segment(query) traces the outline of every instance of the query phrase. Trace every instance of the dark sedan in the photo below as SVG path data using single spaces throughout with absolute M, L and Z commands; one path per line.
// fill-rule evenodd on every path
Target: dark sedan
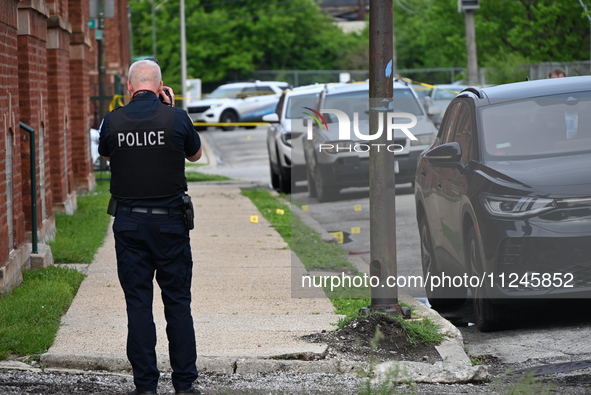
M 591 77 L 571 77 L 558 79 L 522 82 L 480 89 L 468 88 L 452 101 L 445 114 L 435 143 L 419 157 L 415 191 L 425 288 L 431 304 L 436 308 L 450 307 L 464 303 L 469 288 L 473 296 L 476 325 L 482 332 L 506 328 L 515 312 L 510 308 L 533 299 L 543 300 L 562 297 L 578 298 L 591 296 Z

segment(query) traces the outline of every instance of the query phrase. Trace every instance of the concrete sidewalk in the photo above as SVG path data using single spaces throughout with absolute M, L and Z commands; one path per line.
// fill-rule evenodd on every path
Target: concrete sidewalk
M 196 331 L 200 369 L 224 372 L 247 372 L 276 370 L 278 361 L 271 358 L 307 354 L 323 354 L 325 346 L 298 340 L 300 336 L 324 330 L 333 330 L 338 319 L 329 300 L 325 298 L 308 298 L 292 299 L 291 294 L 292 260 L 291 253 L 280 236 L 262 216 L 248 198 L 241 195 L 239 187 L 234 184 L 221 185 L 193 184 L 189 191 L 195 204 L 196 214 L 196 227 L 191 233 L 194 266 L 192 307 Z M 43 363 L 51 367 L 110 370 L 129 370 L 125 352 L 126 332 L 126 319 L 124 297 L 117 278 L 113 231 L 109 228 L 104 245 L 98 250 L 93 262 L 88 268 L 88 273 L 62 323 L 54 344 L 42 358 Z M 154 314 L 158 333 L 157 353 L 162 369 L 169 370 L 163 310 L 158 287 L 155 282 Z M 251 222 L 251 216 L 258 216 L 258 222 Z

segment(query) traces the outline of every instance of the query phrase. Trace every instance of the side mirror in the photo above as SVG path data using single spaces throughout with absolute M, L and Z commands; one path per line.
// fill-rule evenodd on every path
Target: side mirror
M 445 167 L 455 167 L 461 165 L 460 160 L 462 155 L 462 151 L 460 145 L 456 142 L 451 142 L 436 147 L 426 152 L 424 156 L 427 160 L 435 165 Z
M 265 122 L 274 123 L 278 123 L 279 121 L 279 117 L 276 113 L 272 113 L 270 114 L 264 115 L 262 119 Z

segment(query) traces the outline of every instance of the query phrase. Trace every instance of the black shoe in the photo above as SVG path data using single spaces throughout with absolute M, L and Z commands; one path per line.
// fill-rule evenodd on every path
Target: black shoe
M 175 395 L 200 395 L 201 393 L 201 392 L 193 387 L 190 388 L 190 389 L 183 391 L 181 391 L 175 392 Z
M 157 395 L 157 392 L 151 392 L 153 391 L 146 392 L 142 392 L 136 389 L 133 391 L 128 393 L 128 395 Z

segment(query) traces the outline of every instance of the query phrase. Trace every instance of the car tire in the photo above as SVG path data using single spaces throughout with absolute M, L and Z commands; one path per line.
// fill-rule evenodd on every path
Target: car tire
M 306 176 L 308 190 L 308 194 L 310 198 L 316 198 L 317 196 L 317 192 L 316 190 L 314 177 L 311 170 L 310 165 L 310 161 L 309 159 L 306 151 L 304 151 L 305 160 Z
M 275 171 L 273 165 L 271 161 L 269 161 L 270 175 L 271 181 L 271 185 L 274 190 L 278 190 L 280 186 L 280 175 L 276 172 Z
M 338 192 L 338 190 L 331 187 L 325 179 L 322 173 L 318 167 L 316 167 L 314 177 L 316 194 L 319 202 L 327 202 L 335 199 Z
M 238 115 L 235 111 L 231 110 L 226 110 L 224 111 L 223 111 L 220 117 L 220 123 L 234 123 L 238 122 Z M 224 131 L 231 131 L 235 129 L 235 126 L 223 126 L 220 128 Z
M 435 310 L 443 310 L 457 308 L 465 302 L 467 295 L 467 289 L 464 287 L 435 287 L 432 289 L 430 282 L 425 284 L 425 291 L 430 304 Z M 436 264 L 430 230 L 425 215 L 423 215 L 419 222 L 422 270 L 424 279 L 437 277 L 441 278 L 442 273 Z
M 290 194 L 292 189 L 291 169 L 282 167 L 280 173 L 279 187 L 279 191 L 286 194 Z
M 510 318 L 507 307 L 502 306 L 492 303 L 491 299 L 487 297 L 487 286 L 483 286 L 472 288 L 475 325 L 482 332 L 489 332 L 507 329 Z M 468 233 L 467 254 L 472 271 L 472 275 L 480 277 L 483 269 L 481 252 L 479 238 L 473 226 Z

